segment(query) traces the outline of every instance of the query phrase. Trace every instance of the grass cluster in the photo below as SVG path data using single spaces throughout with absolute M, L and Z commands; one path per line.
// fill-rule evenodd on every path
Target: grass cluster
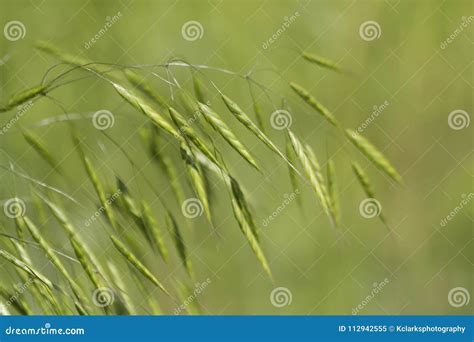
M 11 283 L 0 280 L 0 295 L 8 305 L 4 308 L 11 314 L 137 314 L 145 305 L 147 313 L 162 314 L 160 301 L 166 301 L 176 306 L 192 290 L 188 284 L 197 281 L 188 246 L 182 234 L 187 218 L 196 214 L 204 214 L 211 233 L 215 233 L 215 217 L 208 184 L 211 177 L 220 179 L 235 219 L 243 235 L 265 273 L 272 279 L 272 273 L 260 236 L 258 224 L 251 204 L 248 200 L 242 178 L 228 167 L 220 144 L 226 144 L 246 163 L 265 177 L 265 173 L 246 142 L 240 138 L 213 105 L 205 89 L 214 89 L 230 114 L 271 153 L 287 165 L 291 184 L 294 189 L 302 185 L 314 191 L 316 199 L 331 224 L 337 229 L 340 222 L 340 207 L 338 201 L 336 178 L 337 167 L 331 158 L 323 165 L 311 147 L 288 126 L 284 131 L 270 131 L 265 127 L 264 113 L 254 94 L 256 88 L 264 92 L 266 88 L 247 75 L 254 112 L 249 114 L 227 94 L 223 93 L 204 73 L 206 68 L 175 60 L 156 66 L 169 70 L 174 67 L 189 68 L 193 78 L 193 92 L 184 89 L 173 75 L 165 81 L 173 91 L 173 96 L 169 97 L 159 94 L 141 73 L 147 67 L 95 63 L 61 51 L 53 46 L 41 43 L 39 49 L 58 58 L 62 65 L 68 65 L 69 69 L 49 80 L 45 79 L 40 85 L 13 95 L 10 100 L 0 106 L 0 112 L 7 112 L 30 101 L 36 101 L 43 98 L 55 100 L 51 94 L 52 90 L 66 85 L 65 76 L 77 71 L 104 81 L 140 115 L 144 116 L 150 124 L 142 131 L 143 145 L 139 147 L 147 151 L 149 159 L 156 164 L 170 185 L 176 203 L 164 202 L 149 179 L 150 187 L 159 203 L 160 210 L 154 211 L 152 204 L 131 191 L 124 180 L 117 177 L 113 186 L 99 173 L 83 145 L 72 121 L 68 121 L 77 155 L 94 190 L 100 213 L 99 219 L 108 238 L 110 247 L 115 249 L 120 259 L 103 260 L 97 256 L 80 233 L 78 228 L 57 198 L 61 196 L 74 201 L 67 193 L 19 172 L 12 166 L 9 170 L 31 183 L 32 195 L 38 200 L 37 212 L 29 209 L 9 221 L 15 226 L 16 235 L 2 233 L 0 243 L 0 258 L 14 267 L 18 281 Z M 289 86 L 308 106 L 323 118 L 379 169 L 399 183 L 402 179 L 385 156 L 363 136 L 343 127 L 337 118 L 301 85 L 291 81 Z M 175 253 L 185 270 L 187 279 L 176 280 L 173 284 L 158 277 L 144 255 L 152 252 L 155 261 L 167 264 L 171 253 Z M 24 138 L 36 153 L 64 178 L 68 173 L 60 168 L 61 157 L 52 155 L 48 148 L 48 142 L 41 141 L 34 133 L 22 129 Z M 40 210 L 53 217 L 61 229 L 57 234 L 66 236 L 70 246 L 56 246 L 43 235 L 40 222 Z M 353 167 L 355 176 L 367 196 L 371 198 L 375 196 L 368 177 L 363 169 L 354 161 Z M 333 62 L 315 55 L 304 53 L 303 60 L 332 71 L 343 73 L 342 69 Z M 47 277 L 43 271 L 43 266 L 32 257 L 32 250 L 40 249 L 46 257 L 57 276 Z M 181 166 L 163 149 L 164 141 L 173 143 L 180 152 Z M 125 283 L 118 271 L 120 262 L 127 266 L 134 283 Z M 270 137 L 274 134 L 286 134 L 286 146 L 279 146 Z M 128 289 L 134 285 L 144 298 L 131 297 Z M 188 207 L 188 192 L 192 191 L 195 208 Z M 199 305 L 194 304 L 187 309 L 188 313 L 199 313 Z M 137 232 L 147 245 L 145 250 L 136 240 Z M 138 169 L 133 158 L 122 149 L 131 165 Z M 27 295 L 17 287 L 28 283 Z M 186 182 L 178 176 L 182 171 L 186 176 Z M 107 133 L 102 131 L 105 136 L 115 142 Z

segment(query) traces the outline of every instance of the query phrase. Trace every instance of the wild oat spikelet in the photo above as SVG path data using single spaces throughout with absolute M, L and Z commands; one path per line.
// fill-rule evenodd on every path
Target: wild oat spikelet
M 169 293 L 162 284 L 152 273 L 125 245 L 115 236 L 111 235 L 110 238 L 112 240 L 113 244 L 123 257 L 140 273 L 146 278 L 150 280 L 150 281 L 168 295 L 170 295 Z
M 251 154 L 237 138 L 224 121 L 220 119 L 218 115 L 210 108 L 206 105 L 199 102 L 198 104 L 201 111 L 206 120 L 214 130 L 216 130 L 242 157 L 251 165 L 260 172 L 260 170 Z
M 302 55 L 305 60 L 309 61 L 309 62 L 338 72 L 342 72 L 342 70 L 338 67 L 336 63 L 328 59 L 308 53 L 304 52 Z
M 309 105 L 317 111 L 324 117 L 333 125 L 338 128 L 339 124 L 337 120 L 331 112 L 321 104 L 305 89 L 301 86 L 293 82 L 290 82 L 290 87 Z
M 366 156 L 374 165 L 393 179 L 399 183 L 403 182 L 402 181 L 402 177 L 400 175 L 383 154 L 371 143 L 364 137 L 358 133 L 347 128 L 345 131 L 346 136 L 360 152 Z

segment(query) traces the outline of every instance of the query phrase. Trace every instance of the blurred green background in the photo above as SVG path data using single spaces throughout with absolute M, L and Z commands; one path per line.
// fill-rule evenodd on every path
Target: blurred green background
M 180 224 L 200 283 L 209 278 L 212 282 L 197 298 L 205 314 L 350 314 L 372 293 L 375 283 L 389 282 L 359 310 L 358 314 L 472 314 L 472 302 L 458 307 L 449 304 L 448 293 L 458 286 L 473 294 L 473 207 L 470 201 L 444 227 L 440 222 L 473 191 L 472 124 L 456 130 L 447 123 L 450 112 L 464 110 L 464 120 L 473 114 L 473 40 L 472 1 L 440 1 L 338 1 L 207 1 L 47 1 L 0 0 L 0 23 L 2 27 L 14 19 L 24 24 L 24 38 L 12 41 L 0 36 L 0 101 L 7 101 L 13 93 L 38 84 L 46 71 L 58 61 L 34 48 L 36 41 L 48 41 L 69 52 L 96 61 L 123 64 L 159 64 L 176 56 L 191 63 L 223 68 L 243 74 L 253 71 L 253 79 L 271 89 L 270 99 L 259 91 L 255 92 L 263 110 L 267 132 L 283 148 L 285 143 L 284 132 L 272 129 L 269 117 L 285 97 L 292 117 L 292 130 L 314 149 L 325 167 L 328 154 L 335 160 L 342 219 L 341 228 L 337 232 L 330 225 L 310 188 L 300 183 L 302 210 L 294 200 L 265 228 L 262 223 L 292 192 L 286 167 L 225 111 L 208 79 L 253 114 L 247 83 L 238 77 L 211 70 L 204 71 L 207 96 L 264 166 L 264 178 L 252 169 L 219 138 L 214 142 L 225 151 L 226 161 L 247 192 L 262 232 L 262 244 L 274 274 L 273 282 L 266 277 L 235 222 L 223 182 L 211 175 L 213 211 L 220 238 L 211 237 L 204 217 L 188 222 L 180 215 Z M 17 124 L 0 137 L 2 167 L 11 163 L 31 176 L 74 194 L 86 207 L 78 208 L 67 200 L 62 203 L 102 261 L 118 257 L 109 250 L 101 224 L 83 227 L 83 220 L 95 212 L 97 200 L 72 145 L 68 126 L 63 123 L 35 127 L 40 120 L 64 114 L 53 102 L 43 98 L 35 103 Z M 107 131 L 136 159 L 179 217 L 179 212 L 165 179 L 157 167 L 149 163 L 138 132 L 147 120 L 121 99 L 107 83 L 91 77 L 61 87 L 50 94 L 70 113 L 92 113 L 104 108 L 115 114 L 115 125 Z M 305 87 L 347 127 L 357 128 L 370 117 L 376 105 L 389 104 L 364 130 L 364 134 L 387 155 L 405 179 L 403 187 L 392 182 L 371 165 L 358 151 L 292 92 L 287 81 L 295 81 Z M 157 218 L 162 217 L 152 193 L 117 148 L 92 126 L 90 118 L 75 122 L 103 181 L 112 186 L 116 174 L 129 183 L 131 190 L 153 203 Z M 369 174 L 391 231 L 378 220 L 361 217 L 358 207 L 365 196 L 350 170 L 351 160 L 357 160 Z M 41 137 L 67 172 L 67 180 L 52 171 L 23 139 L 19 128 L 28 128 Z M 35 217 L 29 184 L 2 169 L 0 195 L 3 201 L 16 195 L 26 201 L 28 213 Z M 168 284 L 187 279 L 177 259 L 168 266 L 148 254 L 143 260 Z M 312 65 L 300 57 L 303 50 L 331 59 L 350 72 L 340 74 Z M 65 241 L 54 221 L 45 216 L 41 229 L 59 249 Z M 291 292 L 291 303 L 280 308 L 271 304 L 271 291 L 280 286 Z M 200 22 L 202 37 L 192 41 L 183 38 L 182 26 L 189 21 Z M 142 304 L 141 313 L 146 313 L 146 298 L 123 271 L 123 278 L 136 302 Z M 359 28 L 369 20 L 379 24 L 378 38 L 364 41 Z M 164 96 L 170 98 L 170 89 L 147 69 L 142 71 Z M 112 17 L 120 12 L 120 18 L 89 48 L 84 47 Z M 192 88 L 189 70 L 179 68 L 171 69 L 183 87 Z M 6 286 L 14 276 L 13 267 L 1 264 L 0 277 Z M 0 214 L 1 231 L 15 232 L 11 219 Z M 180 166 L 178 148 L 172 144 L 166 150 Z M 171 313 L 175 304 L 160 296 L 164 312 Z M 0 115 L 2 126 L 16 114 L 12 111 Z M 38 251 L 37 265 L 47 262 Z M 161 77 L 168 77 L 162 68 L 155 70 Z M 88 75 L 78 71 L 70 79 Z M 269 45 L 268 40 L 277 33 L 277 38 Z M 55 279 L 51 269 L 44 272 Z M 456 34 L 463 22 L 468 24 Z

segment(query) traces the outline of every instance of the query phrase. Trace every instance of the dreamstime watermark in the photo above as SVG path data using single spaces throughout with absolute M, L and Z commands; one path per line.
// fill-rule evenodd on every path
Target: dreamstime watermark
M 470 301 L 470 296 L 469 292 L 466 288 L 462 287 L 455 287 L 450 290 L 448 294 L 448 303 L 452 306 L 456 308 L 457 308 L 468 305 Z
M 188 307 L 191 303 L 195 301 L 198 296 L 203 293 L 203 292 L 211 283 L 211 279 L 207 278 L 204 282 L 200 283 L 196 283 L 193 291 L 179 306 L 175 308 L 174 313 L 176 315 L 178 315 Z
M 191 20 L 192 21 L 188 21 L 182 25 L 181 32 L 183 38 L 188 41 L 195 41 L 202 38 L 204 34 L 204 29 L 202 25 L 199 21 Z
M 26 211 L 26 206 L 25 202 L 21 199 L 16 197 L 9 199 L 5 201 L 3 205 L 4 209 L 4 214 L 8 217 L 14 219 L 25 215 Z
M 378 22 L 370 20 L 365 22 L 360 25 L 359 30 L 359 34 L 362 39 L 366 41 L 372 41 L 377 39 L 380 38 L 381 34 L 382 34 L 382 30 Z
M 16 41 L 24 38 L 26 34 L 26 28 L 24 24 L 20 21 L 14 20 L 6 23 L 4 27 L 4 35 L 7 40 L 12 41 Z
M 283 130 L 289 128 L 292 124 L 292 117 L 290 113 L 286 110 L 282 109 L 278 109 L 271 114 L 270 119 L 270 123 L 273 128 L 277 130 Z
M 112 26 L 122 17 L 122 14 L 119 10 L 116 14 L 111 17 L 109 16 L 106 17 L 106 21 L 102 28 L 88 41 L 84 43 L 84 48 L 86 49 L 90 49 L 97 41 L 101 39 Z
M 284 287 L 277 287 L 272 290 L 270 294 L 270 300 L 271 304 L 275 307 L 280 308 L 291 305 L 293 298 L 292 293 L 288 288 Z
M 6 64 L 10 59 L 11 58 L 9 54 L 7 54 L 3 56 L 0 60 L 0 66 L 2 66 Z
M 448 125 L 454 130 L 460 130 L 468 127 L 470 123 L 470 118 L 469 114 L 465 111 L 460 109 L 459 109 L 452 111 L 448 116 Z
M 107 199 L 105 204 L 99 207 L 97 211 L 83 223 L 87 227 L 88 227 L 94 222 L 95 222 L 98 217 L 102 215 L 113 202 L 122 194 L 122 191 L 123 190 L 119 189 L 109 197 Z
M 94 127 L 99 130 L 105 130 L 114 126 L 115 120 L 114 116 L 110 111 L 103 109 L 94 113 L 92 118 L 92 122 Z
M 447 216 L 440 221 L 440 226 L 445 227 L 448 223 L 448 221 L 450 221 L 474 198 L 474 193 L 470 192 L 468 195 L 464 194 L 461 195 L 462 199 L 458 205 L 453 209 L 450 212 Z
M 266 218 L 263 221 L 262 226 L 267 227 L 271 221 L 272 222 L 277 216 L 279 216 L 281 212 L 283 212 L 287 206 L 293 202 L 300 193 L 299 189 L 295 189 L 295 191 L 288 195 L 289 194 L 284 194 L 284 199 L 282 203 Z
M 369 198 L 362 200 L 359 206 L 359 211 L 362 217 L 369 219 L 374 218 L 380 215 L 382 208 L 382 207 L 379 201 L 374 198 Z
M 187 127 L 191 127 L 202 115 L 202 112 L 198 109 L 192 111 L 192 117 L 186 119 L 184 126 L 186 127 L 180 127 L 179 130 L 182 133 L 186 133 L 183 131 L 185 131 Z M 212 105 L 210 104 L 212 103 L 208 100 L 204 103 L 208 106 Z
M 17 301 L 20 296 L 28 289 L 28 287 L 34 283 L 34 278 L 30 277 L 29 277 L 27 281 L 24 283 L 20 284 L 20 285 L 15 287 L 15 292 L 5 303 L 6 308 L 7 308 L 12 305 L 15 301 Z
M 113 290 L 111 288 L 105 287 L 101 287 L 96 289 L 95 289 L 92 295 L 92 302 L 93 302 L 95 306 L 103 308 L 112 305 L 115 299 L 115 295 Z
M 10 326 L 4 330 L 6 335 L 85 335 L 85 328 L 53 328 L 50 323 L 44 323 L 44 327 L 36 328 L 17 328 Z
M 353 134 L 361 134 L 381 113 L 389 106 L 389 102 L 386 100 L 380 105 L 375 105 L 373 106 L 373 110 L 370 116 L 361 124 L 357 127 Z
M 262 43 L 262 48 L 265 50 L 279 38 L 296 20 L 300 15 L 300 14 L 297 10 L 295 13 L 290 16 L 286 16 L 285 15 L 283 24 L 269 37 L 266 41 Z
M 204 210 L 203 204 L 202 203 L 199 199 L 195 198 L 188 198 L 182 203 L 181 210 L 184 216 L 188 218 L 195 218 L 202 215 Z
M 470 15 L 472 16 L 467 17 L 463 16 L 461 19 L 462 21 L 460 25 L 443 41 L 440 44 L 440 48 L 444 50 L 447 46 L 455 40 L 464 30 L 464 29 L 468 27 L 474 19 L 474 16 Z
M 6 123 L 0 128 L 0 135 L 4 135 L 10 128 L 14 126 L 27 111 L 33 106 L 33 102 L 31 100 L 26 103 L 22 105 L 18 106 L 17 112 L 16 113 L 14 117 L 13 117 Z
M 373 283 L 373 288 L 371 292 L 354 308 L 352 310 L 352 315 L 356 315 L 368 305 L 384 288 L 389 282 L 389 278 L 385 278 L 382 282 L 378 283 L 377 282 Z

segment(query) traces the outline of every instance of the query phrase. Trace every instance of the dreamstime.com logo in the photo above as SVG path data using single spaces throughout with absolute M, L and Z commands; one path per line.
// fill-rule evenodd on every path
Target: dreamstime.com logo
M 368 305 L 385 287 L 389 282 L 389 278 L 385 278 L 382 282 L 378 283 L 379 282 L 373 282 L 373 287 L 371 291 L 356 307 L 352 309 L 352 315 L 356 315 Z
M 459 109 L 452 111 L 448 116 L 448 125 L 454 130 L 460 130 L 468 127 L 470 123 L 470 118 L 469 114 L 465 111 L 460 109 Z
M 195 41 L 202 38 L 204 34 L 204 29 L 201 23 L 197 21 L 193 20 L 192 20 L 183 24 L 182 28 L 181 29 L 181 33 L 183 38 L 188 41 Z
M 389 105 L 389 103 L 386 99 L 381 105 L 375 105 L 373 106 L 373 110 L 370 116 L 366 118 L 366 119 L 363 123 L 358 126 L 354 133 L 354 135 L 360 134 L 377 118 L 378 118 Z
M 372 41 L 377 39 L 381 37 L 382 31 L 380 25 L 375 21 L 367 21 L 363 23 L 362 23 L 359 28 L 359 34 L 362 39 L 366 41 Z
M 195 198 L 191 198 L 187 199 L 182 203 L 181 210 L 183 214 L 186 218 L 195 218 L 202 215 L 204 210 L 202 202 L 199 199 Z
M 115 120 L 114 116 L 110 111 L 103 109 L 94 113 L 92 118 L 92 122 L 94 127 L 99 130 L 105 130 L 114 126 Z
M 106 21 L 102 28 L 100 28 L 98 32 L 88 41 L 84 43 L 84 48 L 86 49 L 90 49 L 97 41 L 101 39 L 112 26 L 122 17 L 122 13 L 120 11 L 111 17 L 109 16 L 106 17 Z
M 26 211 L 26 205 L 24 201 L 22 199 L 15 197 L 16 198 L 11 198 L 5 201 L 3 205 L 4 210 L 4 214 L 8 217 L 14 219 L 25 215 Z
M 44 327 L 34 328 L 17 328 L 10 326 L 5 329 L 5 334 L 8 335 L 85 335 L 85 328 L 53 328 L 50 323 L 44 323 Z
M 174 313 L 176 315 L 178 315 L 183 311 L 187 309 L 189 305 L 193 303 L 199 295 L 201 295 L 204 291 L 211 283 L 211 279 L 207 278 L 204 282 L 200 283 L 196 283 L 193 292 L 186 298 L 182 304 L 175 308 Z
M 286 110 L 282 109 L 278 109 L 271 114 L 270 119 L 270 123 L 273 128 L 277 130 L 283 130 L 289 128 L 292 124 L 292 117 L 290 113 Z
M 292 293 L 288 288 L 284 287 L 278 287 L 274 289 L 273 289 L 270 295 L 270 300 L 271 304 L 275 307 L 280 308 L 291 305 L 292 301 L 293 298 Z
M 4 27 L 4 35 L 7 40 L 12 41 L 16 41 L 24 38 L 26 34 L 26 28 L 24 24 L 20 21 L 14 20 L 6 23 Z
M 2 135 L 6 134 L 8 130 L 12 128 L 28 110 L 33 106 L 33 102 L 31 100 L 26 103 L 18 107 L 15 116 L 13 117 L 3 125 L 0 129 L 0 135 Z
M 450 34 L 450 36 L 440 43 L 440 48 L 444 50 L 451 43 L 470 25 L 473 20 L 474 22 L 474 16 L 470 15 L 472 16 L 466 17 L 464 16 L 460 19 L 462 20 L 460 25 Z
M 466 288 L 462 287 L 455 287 L 450 290 L 448 294 L 448 302 L 452 307 L 459 308 L 463 306 L 467 306 L 469 304 L 470 300 L 470 296 L 469 292 Z
M 448 223 L 450 221 L 466 206 L 468 205 L 470 201 L 474 198 L 474 193 L 470 192 L 468 195 L 464 194 L 461 195 L 462 199 L 458 205 L 453 209 L 451 211 L 447 216 L 440 221 L 440 226 L 445 227 Z
M 362 217 L 369 219 L 374 218 L 380 215 L 382 208 L 382 207 L 379 201 L 374 198 L 367 198 L 362 201 L 359 206 L 359 211 Z
M 115 295 L 113 290 L 111 288 L 105 287 L 100 287 L 102 288 L 98 288 L 93 292 L 92 297 L 92 302 L 98 307 L 102 307 L 100 308 L 106 307 L 112 305 L 115 299 Z
M 287 206 L 293 202 L 300 193 L 299 189 L 295 189 L 295 191 L 290 194 L 284 194 L 284 199 L 282 203 L 266 218 L 264 219 L 262 223 L 264 227 L 267 227 L 275 218 L 279 216 L 281 212 L 287 208 Z
M 122 189 L 119 189 L 109 197 L 107 199 L 104 205 L 100 206 L 93 215 L 88 218 L 84 223 L 85 226 L 88 227 L 94 222 L 95 222 L 97 218 L 105 212 L 110 205 L 117 200 L 122 193 Z
M 283 24 L 262 44 L 262 48 L 265 50 L 279 38 L 296 20 L 300 15 L 300 14 L 297 10 L 295 13 L 290 16 L 285 16 L 284 19 Z

